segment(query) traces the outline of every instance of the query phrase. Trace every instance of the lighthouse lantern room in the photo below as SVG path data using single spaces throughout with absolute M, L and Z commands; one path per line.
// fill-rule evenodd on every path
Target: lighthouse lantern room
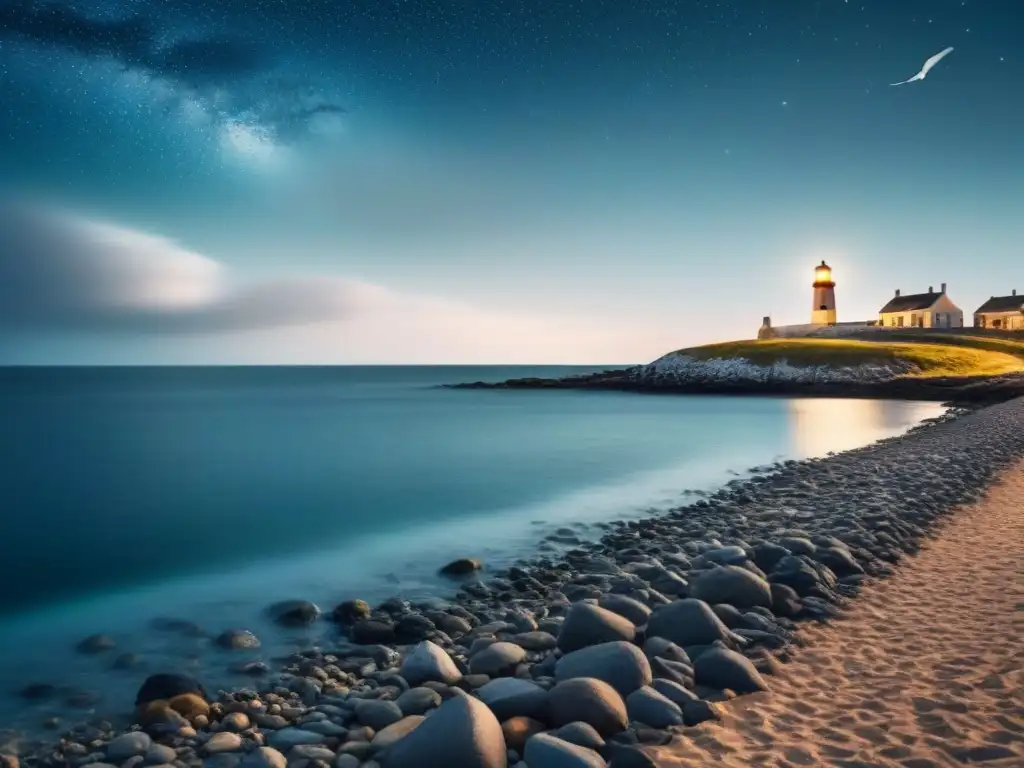
M 815 280 L 813 284 L 813 298 L 811 324 L 821 326 L 836 325 L 835 282 L 833 281 L 831 267 L 823 260 L 815 269 Z

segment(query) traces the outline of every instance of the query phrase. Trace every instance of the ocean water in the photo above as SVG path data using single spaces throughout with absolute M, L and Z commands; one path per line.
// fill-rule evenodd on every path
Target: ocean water
M 245 683 L 227 671 L 239 659 L 274 657 L 332 631 L 326 622 L 308 630 L 286 632 L 269 625 L 262 611 L 272 600 L 310 598 L 328 610 L 342 598 L 447 595 L 452 587 L 435 576 L 437 568 L 455 557 L 474 555 L 497 567 L 535 550 L 556 527 L 573 526 L 582 537 L 598 536 L 602 522 L 648 514 L 690 501 L 694 491 L 713 489 L 756 465 L 848 449 L 899 433 L 942 411 L 937 404 L 877 401 L 658 396 L 621 393 L 438 389 L 437 384 L 592 371 L 584 368 L 411 367 L 239 368 L 62 368 L 0 369 L 0 563 L 0 727 L 36 728 L 48 715 L 81 720 L 90 710 L 68 711 L 65 694 L 87 690 L 102 697 L 95 712 L 125 712 L 146 673 L 175 669 L 193 670 L 212 686 Z M 228 627 L 249 627 L 264 639 L 263 648 L 249 656 L 217 652 L 204 640 L 155 630 L 150 623 L 158 616 L 192 619 L 214 634 Z M 96 631 L 114 636 L 119 651 L 96 657 L 74 653 L 75 643 Z M 31 681 L 67 686 L 56 699 L 29 704 L 10 694 Z M 118 652 L 138 653 L 143 663 L 136 669 L 112 670 Z

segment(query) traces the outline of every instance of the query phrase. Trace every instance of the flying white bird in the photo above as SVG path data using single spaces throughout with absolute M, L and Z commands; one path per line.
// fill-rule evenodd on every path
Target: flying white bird
M 955 49 L 952 47 L 947 47 L 942 51 L 934 55 L 927 59 L 920 71 L 915 75 L 907 80 L 897 83 L 890 84 L 896 86 L 916 81 L 923 80 L 931 69 L 942 59 Z

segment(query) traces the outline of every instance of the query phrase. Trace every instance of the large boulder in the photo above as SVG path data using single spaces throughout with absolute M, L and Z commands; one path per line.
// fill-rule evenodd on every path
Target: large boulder
M 534 736 L 527 742 L 524 756 L 526 764 L 532 768 L 606 768 L 606 761 L 595 751 L 563 740 L 547 733 Z
M 636 721 L 654 728 L 667 728 L 674 725 L 682 725 L 684 721 L 680 706 L 653 688 L 645 686 L 631 693 L 626 699 L 627 712 L 631 721 Z
M 431 641 L 427 640 L 421 642 L 406 656 L 401 665 L 401 676 L 411 685 L 415 686 L 425 682 L 440 682 L 451 685 L 459 681 L 462 675 L 452 659 L 442 648 Z
M 615 641 L 632 641 L 636 633 L 635 625 L 623 616 L 589 603 L 579 602 L 572 605 L 563 623 L 558 636 L 558 648 L 567 653 L 589 646 Z
M 547 720 L 552 726 L 559 727 L 577 721 L 581 721 L 590 725 L 602 736 L 607 737 L 625 730 L 628 723 L 626 707 L 622 697 L 613 687 L 603 681 L 592 678 L 575 678 L 556 684 L 549 694 Z
M 557 663 L 555 669 L 555 677 L 558 682 L 575 678 L 594 678 L 604 681 L 617 690 L 620 695 L 627 696 L 635 690 L 651 683 L 652 675 L 650 663 L 641 650 L 634 644 L 622 641 L 617 641 L 588 647 L 564 655 Z
M 549 695 L 548 691 L 537 684 L 528 680 L 507 677 L 493 680 L 476 690 L 476 694 L 494 713 L 497 718 L 502 721 L 515 717 L 542 718 L 546 711 Z
M 381 768 L 507 768 L 508 760 L 505 742 L 500 723 L 488 707 L 480 701 L 470 696 L 453 696 L 412 731 L 383 751 L 378 758 Z
M 137 694 L 135 702 L 136 706 L 140 707 L 151 702 L 162 700 L 168 700 L 184 694 L 194 694 L 203 699 L 207 696 L 201 684 L 194 678 L 186 675 L 171 673 L 158 673 L 150 676 L 144 681 Z
M 737 693 L 749 693 L 768 690 L 768 686 L 750 660 L 734 651 L 716 646 L 704 652 L 695 659 L 695 679 L 698 684 L 721 690 L 729 689 Z
M 651 611 L 649 607 L 639 601 L 621 594 L 609 594 L 600 598 L 598 606 L 622 616 L 638 626 L 646 624 Z
M 312 602 L 304 600 L 287 600 L 272 604 L 268 609 L 269 616 L 277 623 L 283 626 L 300 626 L 307 625 L 315 621 L 321 614 L 320 608 Z
M 483 564 L 480 560 L 469 558 L 463 558 L 451 562 L 439 569 L 439 574 L 445 576 L 455 578 L 469 576 L 483 569 Z
M 768 583 L 746 569 L 733 565 L 724 565 L 704 572 L 690 583 L 690 597 L 712 604 L 724 603 L 739 608 L 749 608 L 757 606 L 770 608 L 772 604 L 770 589 Z
M 250 650 L 259 648 L 261 643 L 257 636 L 249 630 L 238 628 L 226 630 L 216 637 L 215 641 L 218 646 L 227 650 Z
M 683 647 L 709 644 L 719 639 L 727 643 L 735 643 L 737 638 L 714 613 L 706 602 L 695 599 L 682 599 L 658 608 L 652 614 L 648 623 L 647 637 L 661 637 Z
M 345 601 L 337 605 L 333 610 L 331 616 L 332 620 L 342 625 L 348 626 L 359 620 L 371 618 L 371 609 L 368 603 L 362 600 L 355 599 Z

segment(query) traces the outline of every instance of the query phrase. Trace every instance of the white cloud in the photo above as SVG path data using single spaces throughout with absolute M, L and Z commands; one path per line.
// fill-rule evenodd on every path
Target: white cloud
M 245 283 L 220 263 L 168 239 L 51 210 L 0 204 L 0 275 L 0 330 L 19 332 L 23 342 L 57 333 L 66 339 L 103 334 L 115 359 L 117 340 L 157 334 L 177 339 L 167 353 L 177 361 L 235 363 L 336 363 L 525 362 L 576 363 L 633 361 L 655 356 L 671 346 L 668 332 L 651 333 L 627 323 L 576 317 L 542 316 L 480 308 L 436 297 L 400 293 L 381 286 L 336 276 L 288 277 Z M 158 362 L 162 345 L 155 345 L 140 362 Z

